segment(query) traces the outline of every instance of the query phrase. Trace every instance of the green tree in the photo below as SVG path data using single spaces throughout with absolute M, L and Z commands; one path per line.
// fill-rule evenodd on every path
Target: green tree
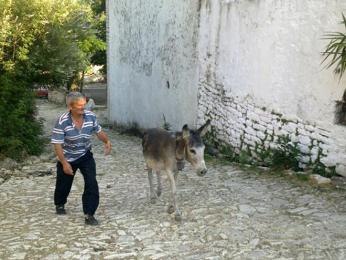
M 93 12 L 90 5 L 82 1 L 72 0 L 62 0 L 58 1 L 50 0 L 3 0 L 0 8 L 2 37 L 0 39 L 0 71 L 14 72 L 28 82 L 53 86 L 57 87 L 65 84 L 85 70 L 90 63 L 91 57 L 97 52 L 106 48 L 104 41 L 97 37 L 97 30 Z
M 83 0 L 86 4 L 90 5 L 93 13 L 94 20 L 93 27 L 96 31 L 96 36 L 98 41 L 98 45 L 89 52 L 92 54 L 90 60 L 93 65 L 99 65 L 103 66 L 102 73 L 106 73 L 107 60 L 106 53 L 106 5 L 105 0 Z
M 94 64 L 99 65 L 103 65 L 103 72 L 105 73 L 107 68 L 107 64 L 106 45 L 106 7 L 105 0 L 94 0 L 91 6 L 94 13 L 95 19 L 97 21 L 95 26 L 97 30 L 97 36 L 103 43 L 104 48 L 102 48 L 96 49 L 92 57 L 91 58 L 91 62 Z

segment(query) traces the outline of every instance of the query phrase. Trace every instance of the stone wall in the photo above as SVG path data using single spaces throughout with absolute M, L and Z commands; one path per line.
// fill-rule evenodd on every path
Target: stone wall
M 212 121 L 212 130 L 218 143 L 230 145 L 238 155 L 242 150 L 248 153 L 256 163 L 262 164 L 266 165 L 270 150 L 280 149 L 280 145 L 286 142 L 291 146 L 296 147 L 299 152 L 297 158 L 300 162 L 299 166 L 302 168 L 319 166 L 326 168 L 321 170 L 333 171 L 336 164 L 332 162 L 335 159 L 331 155 L 336 153 L 337 148 L 335 142 L 331 136 L 331 132 L 316 125 L 305 122 L 297 117 L 288 117 L 270 108 L 264 106 L 256 105 L 255 101 L 249 96 L 243 99 L 232 96 L 229 92 L 225 93 L 221 89 L 218 91 L 213 87 L 204 85 L 200 92 L 198 117 L 201 123 L 210 118 Z

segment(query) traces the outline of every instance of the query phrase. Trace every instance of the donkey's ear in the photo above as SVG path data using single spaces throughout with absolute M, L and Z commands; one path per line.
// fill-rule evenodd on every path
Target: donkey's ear
M 188 138 L 190 134 L 190 131 L 187 124 L 185 124 L 182 129 L 182 135 L 184 139 Z
M 206 123 L 200 127 L 197 131 L 202 138 L 209 130 L 210 128 L 210 122 L 211 122 L 209 118 Z

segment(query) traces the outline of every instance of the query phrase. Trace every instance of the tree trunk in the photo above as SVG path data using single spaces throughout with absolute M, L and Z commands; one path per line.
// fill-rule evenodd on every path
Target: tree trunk
M 81 93 L 83 93 L 84 82 L 85 72 L 83 69 L 82 74 L 82 75 L 79 87 Z

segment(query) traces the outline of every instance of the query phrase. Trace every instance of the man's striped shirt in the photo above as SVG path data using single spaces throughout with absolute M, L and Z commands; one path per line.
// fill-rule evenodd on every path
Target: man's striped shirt
M 67 112 L 60 116 L 56 123 L 52 133 L 51 143 L 56 144 L 62 144 L 63 149 L 65 158 L 67 161 L 72 162 L 83 156 L 87 151 L 91 149 L 91 143 L 90 139 L 93 133 L 98 133 L 101 131 L 101 127 L 97 121 L 96 116 L 93 112 L 85 110 L 83 117 L 84 117 L 84 121 L 82 126 L 79 130 L 73 122 L 70 112 Z

